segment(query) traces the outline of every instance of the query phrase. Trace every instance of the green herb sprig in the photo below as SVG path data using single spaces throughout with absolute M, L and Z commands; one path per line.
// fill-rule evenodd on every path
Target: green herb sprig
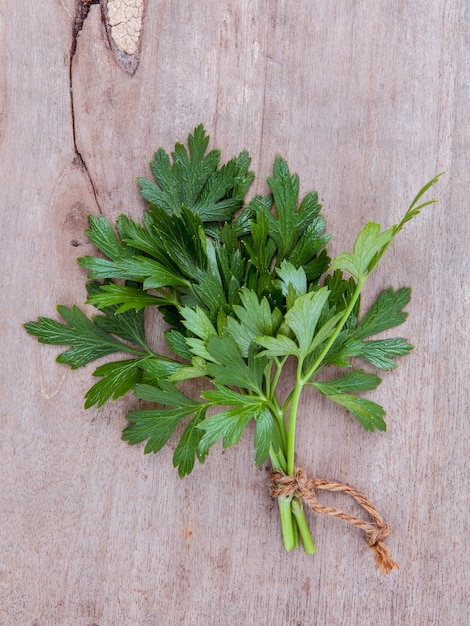
M 192 472 L 196 460 L 204 462 L 210 448 L 220 440 L 224 448 L 237 444 L 250 421 L 255 423 L 254 445 L 256 466 L 270 458 L 273 469 L 292 477 L 295 470 L 296 423 L 302 392 L 314 390 L 345 409 L 368 431 L 386 431 L 384 408 L 361 394 L 375 389 L 382 380 L 374 371 L 396 368 L 396 359 L 409 353 L 413 346 L 405 338 L 372 338 L 403 323 L 408 315 L 404 310 L 410 299 L 410 288 L 385 289 L 361 317 L 360 300 L 365 283 L 402 227 L 434 200 L 422 202 L 422 197 L 440 176 L 435 177 L 421 189 L 398 224 L 385 230 L 371 221 L 358 234 L 353 252 L 342 254 L 331 260 L 326 250 L 329 238 L 316 191 L 299 200 L 299 179 L 278 155 L 267 183 L 271 193 L 244 201 L 254 176 L 247 151 L 221 166 L 219 150 L 207 151 L 209 138 L 201 124 L 188 137 L 188 149 L 178 142 L 171 156 L 159 148 L 150 165 L 155 182 L 139 177 L 140 192 L 149 205 L 141 223 L 121 214 L 114 228 L 105 217 L 89 216 L 88 238 L 102 254 L 79 259 L 80 265 L 88 270 L 88 303 L 100 311 L 90 319 L 77 307 L 57 306 L 64 323 L 43 316 L 24 327 L 42 343 L 69 346 L 56 360 L 75 369 L 101 357 L 120 352 L 126 358 L 99 365 L 93 375 L 99 379 L 85 394 L 85 407 L 100 406 L 131 392 L 154 407 L 130 410 L 122 438 L 132 444 L 146 442 L 144 453 L 159 452 L 180 425 L 185 424 L 172 460 L 181 478 Z M 302 543 L 307 554 L 316 551 L 300 500 L 292 495 L 278 497 L 284 545 L 288 551 Z M 155 352 L 146 340 L 144 308 L 157 307 L 169 327 L 164 335 L 172 358 Z M 295 361 L 295 374 L 287 397 L 279 397 L 279 385 L 287 360 Z M 193 400 L 179 389 L 181 381 L 204 378 L 206 390 Z M 343 374 L 322 376 L 325 366 L 336 366 Z M 374 368 L 373 373 L 356 366 L 358 362 Z

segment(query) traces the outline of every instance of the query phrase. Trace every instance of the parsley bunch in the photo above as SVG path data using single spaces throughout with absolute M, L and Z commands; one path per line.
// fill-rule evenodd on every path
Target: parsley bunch
M 329 238 L 316 191 L 299 200 L 299 178 L 278 155 L 267 183 L 271 193 L 243 202 L 254 176 L 247 151 L 221 166 L 219 150 L 207 151 L 209 138 L 200 124 L 188 138 L 188 149 L 178 142 L 171 156 L 159 148 L 150 165 L 155 182 L 139 178 L 140 192 L 150 205 L 141 223 L 121 214 L 114 228 L 105 217 L 89 216 L 88 238 L 102 254 L 79 259 L 80 265 L 88 270 L 88 302 L 100 311 L 90 319 L 77 307 L 57 306 L 64 323 L 45 317 L 25 324 L 26 331 L 46 344 L 70 346 L 56 360 L 76 368 L 116 352 L 126 357 L 99 365 L 93 375 L 99 379 L 85 394 L 85 407 L 100 406 L 131 391 L 152 406 L 129 411 L 122 438 L 132 444 L 146 441 L 145 452 L 159 452 L 176 430 L 181 433 L 172 459 L 181 478 L 192 471 L 196 459 L 203 463 L 211 447 L 221 440 L 224 448 L 237 444 L 248 424 L 254 420 L 255 463 L 260 466 L 269 456 L 274 470 L 294 475 L 296 420 L 302 391 L 311 388 L 347 410 L 367 431 L 385 431 L 384 408 L 359 394 L 376 389 L 382 378 L 356 365 L 361 362 L 383 371 L 396 367 L 396 358 L 408 354 L 413 347 L 405 338 L 370 338 L 403 323 L 407 315 L 403 310 L 410 300 L 410 288 L 385 289 L 363 316 L 359 316 L 360 298 L 364 284 L 401 228 L 432 200 L 419 204 L 424 193 L 438 180 L 437 176 L 421 189 L 400 223 L 384 231 L 371 221 L 359 233 L 353 251 L 330 260 L 326 248 Z M 315 551 L 300 500 L 294 496 L 278 497 L 285 549 L 290 550 L 302 541 L 307 554 Z M 165 337 L 171 356 L 156 353 L 146 340 L 144 308 L 157 307 L 168 325 Z M 295 376 L 287 397 L 279 397 L 278 384 L 289 359 L 295 360 Z M 206 388 L 197 399 L 189 397 L 178 387 L 183 380 L 203 378 Z M 327 365 L 346 370 L 335 376 L 320 376 Z

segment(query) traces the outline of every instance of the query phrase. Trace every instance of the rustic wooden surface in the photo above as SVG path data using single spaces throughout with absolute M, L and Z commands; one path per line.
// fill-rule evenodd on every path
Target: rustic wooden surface
M 392 2 L 249 0 L 145 0 L 140 42 L 131 42 L 112 13 L 114 32 L 106 21 L 106 1 L 87 10 L 71 0 L 5 0 L 0 5 L 0 94 L 2 370 L 0 500 L 0 622 L 1 626 L 347 625 L 469 626 L 469 427 L 468 410 L 469 350 L 468 73 L 468 4 L 463 0 Z M 358 531 L 335 519 L 311 518 L 318 554 L 283 553 L 276 507 L 268 495 L 266 469 L 254 469 L 251 438 L 245 436 L 237 449 L 213 450 L 205 464 L 182 482 L 171 465 L 171 445 L 156 456 L 143 456 L 141 446 L 130 447 L 119 439 L 127 407 L 135 401 L 127 398 L 98 411 L 83 411 L 83 392 L 89 387 L 91 367 L 74 373 L 54 361 L 59 349 L 39 345 L 20 325 L 40 314 L 53 315 L 55 303 L 83 303 L 85 274 L 74 261 L 92 250 L 83 234 L 89 212 L 115 218 L 122 210 L 138 218 L 144 206 L 137 194 L 135 176 L 148 174 L 148 162 L 157 146 L 171 147 L 202 121 L 226 158 L 248 147 L 258 176 L 252 192 L 261 191 L 277 151 L 301 177 L 302 191 L 318 188 L 336 253 L 350 248 L 357 230 L 370 218 L 389 226 L 397 221 L 421 184 L 440 171 L 447 172 L 433 193 L 441 200 L 406 228 L 368 286 L 369 299 L 385 286 L 413 285 L 413 299 L 404 332 L 417 348 L 373 395 L 388 408 L 388 432 L 372 434 L 316 397 L 306 398 L 299 421 L 298 462 L 314 475 L 349 482 L 371 497 L 393 530 L 387 544 L 402 569 L 385 578 L 375 571 L 372 555 Z M 139 11 L 130 15 L 132 37 L 139 37 Z M 323 500 L 354 511 L 349 502 L 322 495 Z

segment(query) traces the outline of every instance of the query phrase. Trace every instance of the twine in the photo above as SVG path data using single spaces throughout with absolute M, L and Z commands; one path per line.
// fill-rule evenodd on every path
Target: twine
M 365 532 L 365 539 L 367 543 L 373 550 L 377 567 L 383 574 L 388 574 L 394 569 L 399 569 L 398 564 L 392 559 L 384 541 L 390 531 L 373 505 L 365 496 L 355 489 L 342 483 L 313 478 L 308 479 L 306 473 L 303 469 L 296 469 L 293 476 L 288 476 L 278 471 L 270 473 L 271 489 L 271 494 L 275 497 L 295 495 L 308 505 L 315 512 L 334 516 L 352 524 Z M 316 499 L 315 489 L 342 492 L 349 494 L 362 506 L 372 519 L 373 523 L 367 522 L 333 507 L 324 506 Z

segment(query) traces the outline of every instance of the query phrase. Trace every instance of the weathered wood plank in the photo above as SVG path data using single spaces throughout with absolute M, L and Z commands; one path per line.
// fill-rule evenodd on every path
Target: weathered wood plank
M 0 117 L 2 301 L 2 392 L 0 452 L 0 624 L 4 626 L 264 624 L 315 625 L 468 624 L 469 525 L 468 310 L 470 221 L 468 215 L 468 10 L 463 0 L 404 3 L 298 2 L 248 0 L 194 3 L 146 0 L 139 56 L 124 57 L 109 43 L 104 6 L 91 6 L 74 38 L 78 2 L 66 0 L 15 3 L 7 0 L 0 9 Z M 202 120 L 226 158 L 248 147 L 257 176 L 253 192 L 263 191 L 276 151 L 282 154 L 301 178 L 302 190 L 319 189 L 336 253 L 350 247 L 359 228 L 370 218 L 389 226 L 398 219 L 420 185 L 442 169 L 447 172 L 434 193 L 441 200 L 405 231 L 370 284 L 367 300 L 388 284 L 414 286 L 405 333 L 417 348 L 374 394 L 389 410 L 387 434 L 369 434 L 316 396 L 306 400 L 299 419 L 298 462 L 313 474 L 351 483 L 369 496 L 393 529 L 387 543 L 402 569 L 387 578 L 379 576 L 361 534 L 337 520 L 316 518 L 312 525 L 319 552 L 313 557 L 282 551 L 275 503 L 268 496 L 266 471 L 253 468 L 252 444 L 246 436 L 236 449 L 213 451 L 203 467 L 181 482 L 171 465 L 171 446 L 154 457 L 119 440 L 130 397 L 98 412 L 82 410 L 91 370 L 73 372 L 53 362 L 58 350 L 37 344 L 25 334 L 20 324 L 41 314 L 50 315 L 56 302 L 80 304 L 85 298 L 84 277 L 74 260 L 92 251 L 83 234 L 88 212 L 114 218 L 123 210 L 138 218 L 144 205 L 137 195 L 135 176 L 148 174 L 148 162 L 158 145 L 169 149 Z M 322 500 L 348 508 L 349 502 L 322 495 Z M 155 322 L 155 342 L 163 326 Z

